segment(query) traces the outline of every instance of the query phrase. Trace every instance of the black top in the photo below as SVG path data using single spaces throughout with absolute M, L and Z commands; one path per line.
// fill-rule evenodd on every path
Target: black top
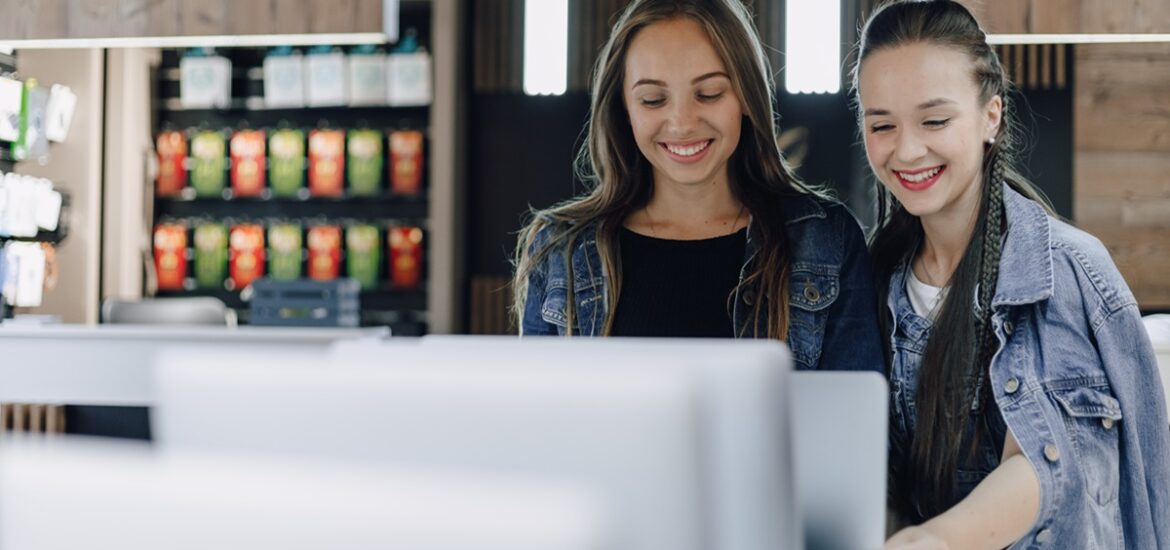
M 612 336 L 674 337 L 733 337 L 732 294 L 739 281 L 746 245 L 746 228 L 726 236 L 700 240 L 668 240 L 641 235 L 623 227 L 619 237 L 622 277 L 621 290 L 614 316 Z

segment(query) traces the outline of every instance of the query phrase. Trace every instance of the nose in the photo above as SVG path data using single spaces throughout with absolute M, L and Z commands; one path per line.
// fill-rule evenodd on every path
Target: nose
M 927 148 L 923 141 L 917 133 L 913 131 L 903 131 L 899 133 L 896 143 L 895 158 L 901 163 L 905 165 L 910 165 L 927 154 Z
M 684 101 L 673 101 L 667 123 L 667 128 L 671 135 L 679 137 L 686 137 L 692 133 L 698 126 L 698 106 L 692 101 Z

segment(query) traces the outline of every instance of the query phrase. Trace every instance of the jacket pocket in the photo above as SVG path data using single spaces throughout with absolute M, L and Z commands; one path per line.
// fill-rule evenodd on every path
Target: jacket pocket
M 1116 501 L 1119 494 L 1120 473 L 1119 424 L 1122 419 L 1120 404 L 1106 386 L 1084 386 L 1053 391 L 1052 395 L 1065 413 L 1065 424 L 1074 447 L 1077 466 L 1081 470 L 1085 490 L 1100 506 L 1106 506 Z
M 810 369 L 816 367 L 822 352 L 825 326 L 829 308 L 837 299 L 840 284 L 836 269 L 830 266 L 799 263 L 793 266 L 789 283 L 789 339 L 788 344 L 799 369 Z

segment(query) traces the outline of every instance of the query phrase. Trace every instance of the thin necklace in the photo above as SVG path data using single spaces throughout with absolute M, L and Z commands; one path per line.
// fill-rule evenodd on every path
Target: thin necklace
M 656 230 L 656 223 L 648 211 L 648 204 L 643 207 L 644 213 L 649 224 L 650 231 L 655 238 L 660 238 Z M 721 236 L 731 235 L 737 231 L 738 224 L 745 210 L 746 206 L 741 203 L 741 207 L 737 214 L 736 218 L 733 220 L 732 229 L 727 233 Z

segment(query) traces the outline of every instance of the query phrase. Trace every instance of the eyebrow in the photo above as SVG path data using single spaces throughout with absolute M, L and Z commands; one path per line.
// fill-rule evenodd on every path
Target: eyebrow
M 922 103 L 917 106 L 917 110 L 926 110 L 943 105 L 954 104 L 958 102 L 944 98 L 936 98 Z M 865 117 L 874 116 L 886 116 L 890 114 L 890 111 L 883 109 L 867 109 L 864 113 Z
M 707 73 L 695 78 L 690 83 L 695 84 L 708 79 L 718 77 L 730 78 L 727 74 L 721 71 L 715 71 L 713 72 Z M 666 87 L 666 83 L 664 81 L 651 79 L 640 79 L 631 87 L 633 88 L 642 85 L 651 85 L 655 86 Z

